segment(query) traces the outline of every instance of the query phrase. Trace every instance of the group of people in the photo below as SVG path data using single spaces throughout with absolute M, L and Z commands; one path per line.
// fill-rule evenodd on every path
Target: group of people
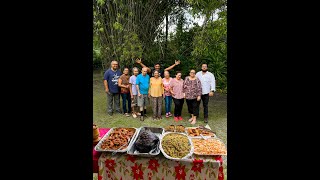
M 104 75 L 104 81 L 105 91 L 107 94 L 108 113 L 111 117 L 113 114 L 113 100 L 115 104 L 115 111 L 123 114 L 127 116 L 131 113 L 134 118 L 140 116 L 140 120 L 145 120 L 148 101 L 151 99 L 154 120 L 158 119 L 162 119 L 162 98 L 165 102 L 165 117 L 168 118 L 172 116 L 171 111 L 172 100 L 174 103 L 174 112 L 173 114 L 175 122 L 183 119 L 181 114 L 185 98 L 188 108 L 188 112 L 190 115 L 189 123 L 195 124 L 199 115 L 199 110 L 200 102 L 203 101 L 204 117 L 204 122 L 208 124 L 208 108 L 209 96 L 213 96 L 216 89 L 215 84 L 215 76 L 210 72 L 208 72 L 207 64 L 202 64 L 201 71 L 197 72 L 193 69 L 190 70 L 189 75 L 183 81 L 181 72 L 177 71 L 174 78 L 170 77 L 169 71 L 181 63 L 177 59 L 174 64 L 162 71 L 159 63 L 155 64 L 153 71 L 142 63 L 141 59 L 137 59 L 136 63 L 142 66 L 140 75 L 137 67 L 132 68 L 132 76 L 129 75 L 129 68 L 124 68 L 122 72 L 118 69 L 119 65 L 117 61 L 111 61 L 111 68 L 106 71 Z M 120 94 L 122 99 L 122 112 L 120 109 Z

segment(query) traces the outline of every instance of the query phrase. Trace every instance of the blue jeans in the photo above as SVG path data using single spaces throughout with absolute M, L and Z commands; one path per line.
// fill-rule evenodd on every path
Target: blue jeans
M 173 96 L 165 96 L 165 109 L 166 113 L 167 113 L 171 111 L 172 97 Z
M 122 99 L 123 113 L 131 113 L 131 97 L 130 93 L 126 93 L 128 94 L 121 94 Z M 126 103 L 128 100 L 128 112 L 127 110 Z

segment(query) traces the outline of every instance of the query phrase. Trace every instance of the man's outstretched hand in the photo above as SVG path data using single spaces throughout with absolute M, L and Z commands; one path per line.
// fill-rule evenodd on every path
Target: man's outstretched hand
M 136 60 L 136 63 L 140 64 L 141 62 L 141 58 L 139 59 L 138 57 Z
M 175 60 L 175 65 L 179 65 L 180 64 L 180 60 Z

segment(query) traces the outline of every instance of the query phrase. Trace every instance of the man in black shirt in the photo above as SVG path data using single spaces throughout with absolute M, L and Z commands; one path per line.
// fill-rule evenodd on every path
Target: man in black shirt
M 168 71 L 174 68 L 175 66 L 180 64 L 180 60 L 175 60 L 175 64 L 171 65 L 171 66 L 164 69 L 165 70 L 161 69 L 161 67 L 159 63 L 157 63 L 154 65 L 154 69 L 151 70 L 151 68 L 147 67 L 142 63 L 141 58 L 139 59 L 138 57 L 136 60 L 136 63 L 141 65 L 143 67 L 141 68 L 145 67 L 149 70 L 147 70 L 148 74 L 153 77 L 154 75 L 154 71 L 156 70 L 161 74 L 159 74 L 163 79 L 164 77 L 164 71 Z

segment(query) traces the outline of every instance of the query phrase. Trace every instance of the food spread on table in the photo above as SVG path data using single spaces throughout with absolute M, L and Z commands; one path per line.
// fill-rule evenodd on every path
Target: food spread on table
M 148 153 L 152 150 L 156 148 L 159 142 L 159 137 L 156 136 L 151 130 L 147 129 L 142 129 L 140 132 L 138 137 L 134 144 L 135 147 L 138 152 L 139 150 L 139 153 Z
M 101 144 L 100 148 L 104 150 L 121 150 L 127 148 L 128 145 L 130 140 L 134 134 L 135 133 L 135 129 L 133 128 L 115 128 Z
M 186 155 L 190 153 L 191 148 L 188 137 L 187 136 L 180 134 L 171 133 L 166 135 L 162 138 L 162 147 L 165 153 L 169 156 L 173 158 L 182 158 L 186 156 Z
M 191 153 L 198 155 L 227 155 L 226 146 L 220 139 L 216 138 L 216 134 L 210 129 L 201 126 L 197 127 L 185 127 L 182 125 L 170 125 L 164 128 L 155 128 L 151 127 L 147 128 L 142 127 L 137 129 L 135 128 L 112 128 L 109 134 L 106 135 L 97 146 L 98 150 L 109 151 L 125 150 L 130 145 L 128 150 L 133 149 L 131 153 L 135 154 L 152 153 L 156 155 L 160 153 L 159 146 L 161 139 L 161 151 L 165 154 L 167 158 L 173 158 L 177 159 L 186 158 L 187 155 Z M 93 125 L 95 139 L 97 136 L 97 126 Z M 163 134 L 164 130 L 168 133 Z M 129 142 L 133 139 L 132 143 Z M 191 139 L 192 143 L 189 143 Z
M 226 147 L 225 146 L 219 139 L 215 138 L 203 139 L 199 139 L 193 138 L 192 140 L 194 148 L 194 154 L 203 155 L 226 155 L 227 153 Z

